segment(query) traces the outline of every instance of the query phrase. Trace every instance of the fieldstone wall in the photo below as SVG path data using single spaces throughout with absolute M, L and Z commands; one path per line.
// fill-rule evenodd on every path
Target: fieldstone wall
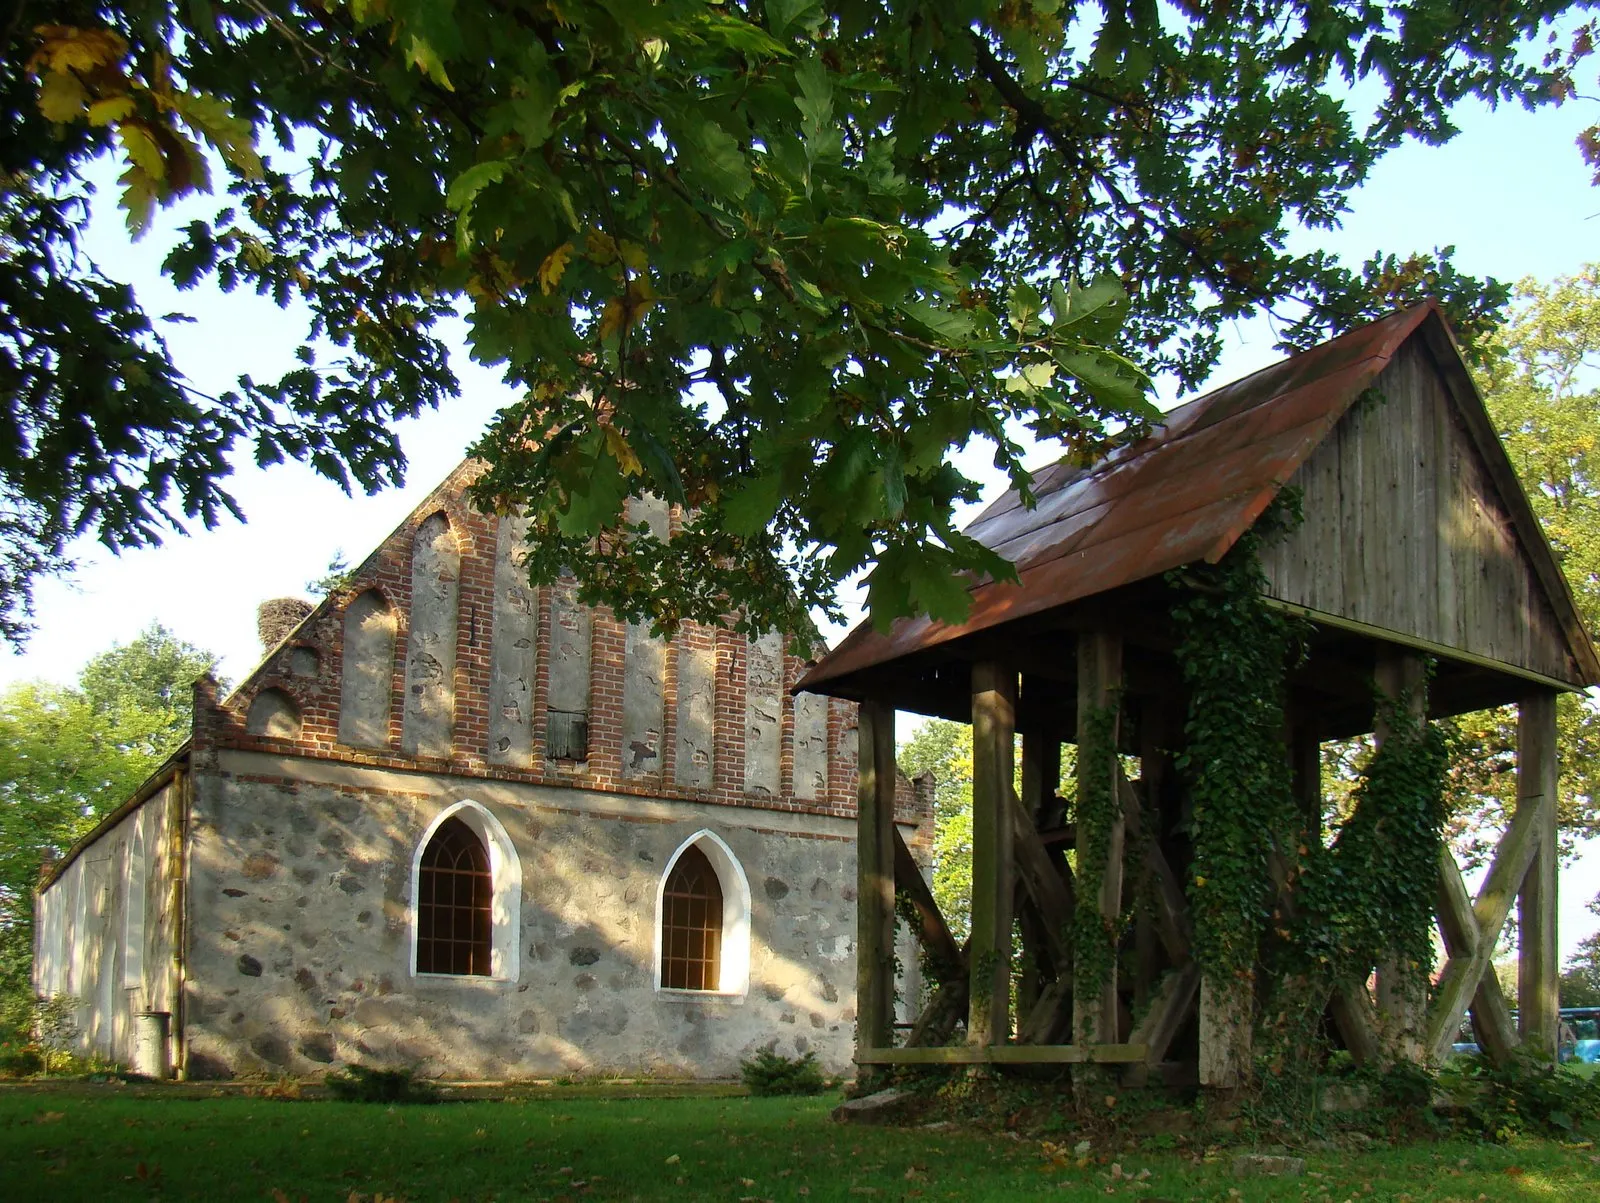
M 443 1077 L 488 1078 L 612 1072 L 725 1077 L 762 1045 L 792 1056 L 812 1049 L 830 1070 L 848 1070 L 853 1036 L 854 824 L 834 817 L 369 768 L 244 751 L 220 751 L 213 771 L 196 775 L 192 827 L 187 1072 L 197 1078 L 253 1073 L 311 1074 L 342 1062 L 413 1066 Z M 411 975 L 411 873 L 417 844 L 430 822 L 463 798 L 483 804 L 507 830 L 522 868 L 520 970 L 515 981 Z M 750 985 L 741 997 L 657 990 L 656 908 L 661 878 L 679 847 L 705 829 L 721 837 L 744 871 L 751 901 Z

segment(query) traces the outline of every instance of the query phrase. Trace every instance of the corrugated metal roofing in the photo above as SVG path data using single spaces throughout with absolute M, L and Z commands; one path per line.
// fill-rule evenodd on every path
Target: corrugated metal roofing
M 1449 340 L 1442 317 L 1431 302 L 1365 326 L 1175 408 L 1152 434 L 1083 469 L 1054 464 L 1034 475 L 1035 509 L 1026 509 L 1014 489 L 988 507 L 966 531 L 1017 565 L 1018 583 L 979 582 L 971 587 L 972 607 L 967 622 L 952 626 L 921 617 L 900 619 L 884 634 L 864 622 L 812 669 L 796 688 L 826 692 L 826 683 L 928 648 L 1117 588 L 1196 561 L 1216 562 L 1249 527 L 1411 335 L 1430 317 Z M 1541 533 L 1531 533 L 1549 560 Z M 1570 597 L 1558 583 L 1571 613 Z

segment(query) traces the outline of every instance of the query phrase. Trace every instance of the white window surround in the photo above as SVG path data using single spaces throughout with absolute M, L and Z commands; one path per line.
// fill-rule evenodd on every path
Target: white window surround
M 520 861 L 507 831 L 494 814 L 478 802 L 468 799 L 453 804 L 433 819 L 414 848 L 407 905 L 410 934 L 410 975 L 415 978 L 456 980 L 466 982 L 498 981 L 513 982 L 518 981 L 522 884 Z M 418 973 L 418 905 L 422 856 L 440 826 L 450 818 L 459 819 L 482 840 L 488 852 L 492 890 L 491 970 L 487 979 L 481 975 Z
M 674 851 L 658 880 L 654 929 L 654 983 L 658 993 L 689 997 L 729 997 L 741 999 L 748 994 L 750 981 L 751 897 L 747 877 L 738 860 L 722 838 L 709 829 L 702 829 L 687 839 Z M 717 873 L 723 896 L 723 916 L 718 989 L 714 991 L 684 990 L 662 986 L 662 924 L 665 887 L 680 857 L 690 846 L 697 846 Z

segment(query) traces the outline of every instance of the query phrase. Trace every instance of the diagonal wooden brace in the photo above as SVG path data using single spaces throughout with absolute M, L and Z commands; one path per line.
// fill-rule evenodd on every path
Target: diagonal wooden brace
M 1191 935 L 1186 901 L 1181 884 L 1155 840 L 1144 838 L 1142 808 L 1137 794 L 1118 765 L 1117 786 L 1128 841 L 1141 849 L 1146 868 L 1157 886 L 1156 907 L 1157 932 L 1165 951 L 1174 965 L 1182 965 L 1191 958 Z
M 1490 965 L 1496 942 L 1538 848 L 1538 837 L 1549 797 L 1523 799 L 1498 848 L 1490 870 L 1470 911 L 1463 908 L 1467 891 L 1448 849 L 1441 858 L 1440 925 L 1448 942 L 1454 935 L 1461 950 L 1451 954 L 1437 983 L 1427 1026 L 1427 1053 L 1436 1064 L 1445 1057 Z
M 1042 930 L 1051 959 L 1059 970 L 1070 962 L 1072 952 L 1062 932 L 1071 924 L 1075 908 L 1074 894 L 1069 871 L 1057 866 L 1046 850 L 1032 820 L 1020 802 L 1014 796 L 1011 810 L 1013 827 L 1013 852 L 1018 878 L 1040 913 Z
M 940 980 L 944 981 L 955 975 L 964 975 L 966 971 L 965 960 L 961 948 L 956 944 L 933 894 L 897 827 L 893 833 L 894 853 L 894 875 L 896 892 L 909 898 L 918 920 L 915 934 L 937 967 Z
M 1191 961 L 1181 967 L 1169 971 L 1162 980 L 1146 1014 L 1129 1036 L 1129 1043 L 1147 1045 L 1147 1065 L 1154 1066 L 1164 1059 L 1168 1049 L 1193 1009 L 1198 995 L 1201 977 L 1199 966 Z

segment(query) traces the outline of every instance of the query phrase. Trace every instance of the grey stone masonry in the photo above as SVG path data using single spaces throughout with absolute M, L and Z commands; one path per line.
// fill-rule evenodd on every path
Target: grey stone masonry
M 488 754 L 490 761 L 526 768 L 532 763 L 532 723 L 537 661 L 538 593 L 529 586 L 526 570 L 526 518 L 512 513 L 498 518 L 494 582 Z
M 811 800 L 827 797 L 828 783 L 828 721 L 829 699 L 821 694 L 800 693 L 794 698 L 794 773 L 793 792 L 798 799 Z
M 586 724 L 590 705 L 592 646 L 592 621 L 590 609 L 578 603 L 576 582 L 570 578 L 564 578 L 551 588 L 550 617 L 549 709 L 552 729 L 565 716 L 580 716 Z
M 339 738 L 342 744 L 361 747 L 383 747 L 389 745 L 389 720 L 394 658 L 395 620 L 392 608 L 376 590 L 368 590 L 354 599 L 347 608 L 344 621 Z
M 745 748 L 746 791 L 752 795 L 777 796 L 781 789 L 782 695 L 783 683 L 783 639 L 778 632 L 770 632 L 748 642 L 746 709 L 747 724 Z
M 665 726 L 667 643 L 651 634 L 648 624 L 627 623 L 625 636 L 624 701 L 622 764 L 624 778 L 647 778 L 660 776 L 663 765 L 663 733 Z M 647 494 L 627 502 L 626 518 L 630 526 L 646 525 L 654 539 L 664 543 L 670 538 L 670 512 L 665 500 Z
M 446 515 L 441 512 L 426 518 L 417 530 L 413 557 L 412 592 L 402 736 L 403 750 L 414 755 L 445 757 L 450 756 L 454 721 L 456 647 L 460 564 L 459 543 Z
M 708 790 L 713 786 L 715 769 L 716 665 L 717 655 L 714 644 L 708 641 L 680 639 L 677 649 L 677 721 L 674 777 L 677 784 L 686 788 Z

